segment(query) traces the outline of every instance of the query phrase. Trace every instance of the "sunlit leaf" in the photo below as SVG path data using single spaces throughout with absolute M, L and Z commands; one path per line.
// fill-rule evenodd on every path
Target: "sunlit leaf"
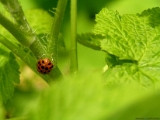
M 160 48 L 157 46 L 160 46 L 160 31 L 159 27 L 153 27 L 151 20 L 151 16 L 154 18 L 159 15 L 160 17 L 160 11 L 158 8 L 150 10 L 143 12 L 142 15 L 136 15 L 130 14 L 122 15 L 122 16 L 117 12 L 111 11 L 105 8 L 97 15 L 96 19 L 97 23 L 95 26 L 94 31 L 95 34 L 100 34 L 104 36 L 106 38 L 101 41 L 101 49 L 114 56 L 115 56 L 115 60 L 111 59 L 111 60 L 107 58 L 106 61 L 107 62 L 112 66 L 116 63 L 113 61 L 117 62 L 117 66 L 111 68 L 106 71 L 106 79 L 108 83 L 119 83 L 123 84 L 130 83 L 136 83 L 139 88 L 149 88 L 157 90 L 160 86 L 160 76 L 159 72 L 160 66 Z M 156 10 L 156 14 L 154 14 L 155 12 Z M 149 14 L 147 17 L 147 13 Z

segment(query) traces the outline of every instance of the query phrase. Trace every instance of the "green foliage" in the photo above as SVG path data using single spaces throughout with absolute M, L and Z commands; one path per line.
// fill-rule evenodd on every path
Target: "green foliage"
M 19 33 L 16 34 L 18 39 L 18 34 L 21 33 L 23 38 L 25 38 L 27 43 L 32 46 L 25 47 L 17 43 L 16 39 L 11 36 L 8 32 L 1 28 L 0 45 L 0 99 L 0 119 L 3 119 L 4 113 L 3 107 L 1 107 L 1 100 L 5 104 L 6 114 L 11 111 L 11 117 L 18 117 L 12 119 L 45 120 L 122 120 L 126 120 L 142 118 L 146 119 L 153 118 L 160 118 L 159 112 L 160 88 L 160 76 L 159 72 L 160 66 L 160 29 L 159 24 L 160 12 L 160 8 L 154 8 L 143 11 L 141 14 L 128 14 L 120 15 L 118 11 L 111 11 L 104 7 L 96 17 L 96 23 L 92 32 L 82 34 L 77 36 L 77 40 L 80 44 L 98 51 L 103 51 L 106 55 L 105 60 L 107 68 L 103 73 L 99 73 L 95 65 L 96 71 L 86 71 L 89 65 L 84 64 L 82 66 L 84 73 L 79 72 L 71 76 L 69 75 L 54 82 L 50 83 L 53 79 L 58 78 L 61 74 L 57 66 L 49 75 L 39 75 L 50 84 L 50 87 L 41 93 L 34 92 L 33 88 L 26 92 L 17 91 L 13 97 L 14 85 L 19 82 L 19 66 L 13 53 L 25 62 L 31 69 L 37 73 L 36 68 L 36 58 L 40 58 L 43 56 L 57 59 L 57 48 L 60 26 L 65 9 L 64 8 L 67 2 L 62 0 L 59 4 L 59 14 L 55 14 L 54 20 L 45 10 L 39 9 L 26 11 L 25 14 L 27 19 L 20 19 L 24 17 L 17 14 L 11 15 L 15 18 L 17 25 L 13 22 L 7 21 L 7 17 L 1 16 L 0 23 L 14 34 L 19 30 Z M 19 13 L 23 13 L 22 9 L 17 9 Z M 64 47 L 64 42 L 63 40 L 59 43 Z M 11 12 L 12 6 L 6 4 L 9 8 Z M 10 26 L 14 26 L 12 31 Z M 103 56 L 94 56 L 100 58 Z M 27 25 L 31 24 L 31 28 Z M 12 98 L 12 100 L 8 101 L 7 100 Z M 22 39 L 19 40 L 21 44 Z M 52 35 L 49 38 L 48 35 Z M 34 42 L 32 45 L 32 39 Z M 52 29 L 50 33 L 48 32 Z
M 158 7 L 154 8 L 146 10 L 145 10 L 140 14 L 137 15 L 144 17 L 146 16 L 148 18 L 149 24 L 153 27 L 158 27 L 160 24 L 159 20 L 160 16 L 160 8 Z
M 112 54 L 106 53 L 106 57 L 105 61 L 106 59 L 106 64 L 111 68 L 117 65 L 121 65 L 125 63 L 132 63 L 137 64 L 137 61 L 131 60 L 124 60 L 118 59 L 120 58 Z
M 19 83 L 19 66 L 17 62 L 16 63 L 15 58 L 13 54 L 6 50 L 6 48 L 1 45 L 3 44 L 0 44 L 0 62 L 1 60 L 0 67 L 0 94 L 2 98 L 2 99 L 4 102 L 8 99 L 10 99 L 14 92 L 14 85 L 15 83 Z
M 55 119 L 68 120 L 72 119 L 77 120 L 96 120 L 105 115 L 105 100 L 106 102 L 105 95 L 104 86 L 102 82 L 99 78 L 100 77 L 96 76 L 89 75 L 85 77 L 84 78 L 83 74 L 73 77 L 68 77 L 64 80 L 60 81 L 58 81 L 52 85 L 50 89 L 44 92 L 41 96 L 39 101 L 31 115 L 29 119 L 32 120 L 45 120 L 43 119 L 51 120 Z
M 135 83 L 137 87 L 142 88 L 156 90 L 160 87 L 159 84 L 160 83 L 159 78 L 160 78 L 158 68 L 159 70 L 160 63 L 159 65 L 160 60 L 159 56 L 160 50 L 158 46 L 160 46 L 160 29 L 157 20 L 160 15 L 160 8 L 155 8 L 146 10 L 140 14 L 135 15 L 131 14 L 121 15 L 117 12 L 111 11 L 105 8 L 101 12 L 96 15 L 96 24 L 93 31 L 95 35 L 96 34 L 101 35 L 105 38 L 99 39 L 101 49 L 107 53 L 106 59 L 106 63 L 111 67 L 106 71 L 106 76 L 107 84 L 122 84 Z M 85 39 L 84 34 L 81 39 Z
M 94 31 L 95 34 L 100 34 L 106 37 L 101 43 L 101 48 L 106 51 L 117 56 L 121 59 L 128 59 L 140 61 L 141 62 L 146 60 L 144 59 L 148 59 L 148 57 L 154 56 L 154 53 L 150 53 L 151 49 L 155 51 L 155 55 L 159 49 L 155 47 L 155 44 L 159 44 L 159 29 L 155 28 L 152 28 L 150 24 L 149 23 L 149 18 L 147 17 L 143 17 L 136 15 L 125 15 L 121 16 L 117 13 L 119 12 L 110 11 L 106 9 L 104 9 L 97 15 L 96 19 L 97 23 L 95 26 Z
M 136 88 L 134 84 L 130 83 L 129 87 L 124 85 L 122 86 L 115 85 L 111 87 L 104 84 L 105 80 L 99 78 L 99 74 L 91 74 L 85 75 L 83 73 L 76 76 L 68 77 L 64 80 L 58 81 L 40 95 L 39 99 L 35 101 L 33 109 L 31 111 L 28 119 L 31 120 L 45 120 L 43 119 L 51 120 L 55 119 L 68 120 L 74 119 L 79 120 L 109 120 L 116 120 L 130 119 L 135 119 L 139 117 L 160 117 L 158 112 L 159 108 L 159 91 L 156 95 L 155 93 L 150 91 L 145 92 L 141 90 Z M 153 111 L 151 113 L 150 109 Z
M 158 120 L 160 116 L 159 114 L 160 106 L 159 102 L 160 100 L 160 93 L 156 94 L 150 94 L 144 97 L 142 98 L 144 99 L 140 99 L 129 105 L 118 110 L 113 114 L 106 118 L 109 120 L 121 120 L 126 119 L 130 120 L 137 119 L 143 119 L 141 120 L 145 119 Z

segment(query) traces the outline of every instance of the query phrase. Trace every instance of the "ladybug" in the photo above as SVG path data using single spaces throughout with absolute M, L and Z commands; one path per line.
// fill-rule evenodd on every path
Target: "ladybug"
M 52 69 L 54 65 L 52 63 L 48 58 L 42 58 L 44 59 L 40 59 L 37 63 L 37 71 L 40 73 L 44 74 L 48 74 Z

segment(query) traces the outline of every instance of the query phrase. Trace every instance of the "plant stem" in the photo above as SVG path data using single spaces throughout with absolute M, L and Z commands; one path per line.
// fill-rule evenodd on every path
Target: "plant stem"
M 10 21 L 4 16 L 0 13 L 0 24 L 8 30 L 21 44 L 25 46 L 29 46 L 30 45 L 30 41 L 28 41 L 28 39 L 24 36 L 19 28 Z
M 36 36 L 37 35 L 33 36 L 34 35 L 29 36 L 24 33 L 23 34 L 23 30 L 22 32 L 21 29 L 14 24 L 1 14 L 0 15 L 0 24 L 6 28 L 21 44 L 27 47 L 30 47 L 31 51 L 33 52 L 37 59 L 38 59 L 42 58 L 40 57 L 47 53 L 46 49 L 44 47 L 40 42 Z
M 13 0 L 0 0 L 6 7 L 9 11 L 19 26 L 17 26 L 12 22 L 10 21 L 5 17 L 1 14 L 0 15 L 0 24 L 8 30 L 21 44 L 29 48 L 31 48 L 30 49 L 38 60 L 43 57 L 46 57 L 50 59 L 53 58 L 49 55 L 53 55 L 53 57 L 57 61 L 57 45 L 58 37 L 60 29 L 60 28 L 63 18 L 67 2 L 67 0 L 59 0 L 57 9 L 58 9 L 56 13 L 57 13 L 54 20 L 51 32 L 51 37 L 48 44 L 49 49 L 47 50 L 45 46 L 43 45 L 42 44 L 39 39 L 33 32 L 29 26 L 26 20 L 22 10 L 17 0 L 11 1 Z M 48 75 L 51 79 L 60 77 L 62 75 L 59 69 L 56 65 L 57 62 L 55 64 L 55 68 L 50 72 L 52 73 Z M 13 13 L 16 12 L 16 14 Z M 13 5 L 12 3 L 13 1 Z M 9 49 L 11 49 L 10 47 Z
M 71 58 L 70 63 L 71 61 L 71 67 L 70 65 L 71 69 L 72 74 L 73 73 L 77 72 L 78 68 L 77 52 L 77 43 L 76 39 L 77 31 L 77 0 L 71 0 Z
M 23 11 L 18 1 L 19 0 L 0 0 L 0 1 L 5 7 L 7 11 L 9 11 L 12 16 L 15 20 L 17 24 L 21 27 L 22 30 L 26 32 L 26 30 L 29 34 L 29 32 L 32 33 L 32 30 L 27 21 Z
M 18 26 L 9 21 L 8 19 L 1 15 L 0 18 L 2 18 L 1 23 L 16 39 L 22 44 L 27 47 L 31 47 L 30 48 L 36 57 L 38 59 L 39 59 L 47 53 L 46 49 L 44 47 L 40 42 L 38 38 L 34 33 L 28 23 L 25 16 L 23 11 L 18 1 L 19 0 L 0 0 L 0 1 L 10 13 L 14 19 Z M 11 29 L 12 28 L 14 29 Z
M 21 60 L 25 62 L 34 72 L 38 73 L 36 70 L 36 65 L 35 65 L 37 61 L 37 60 L 32 57 L 25 56 L 27 53 L 22 50 L 22 49 L 11 42 L 7 39 L 1 35 L 0 36 L 0 43 L 1 43 L 14 53 L 14 54 L 20 58 L 21 58 Z M 40 76 L 44 79 L 46 80 L 45 81 L 49 80 L 47 79 L 46 78 L 47 77 L 42 76 Z
M 50 38 L 49 41 L 47 49 L 48 47 L 48 53 L 53 59 L 55 66 L 57 66 L 58 52 L 58 38 L 60 30 L 64 15 L 67 3 L 68 0 L 59 0 L 57 6 L 55 15 L 51 30 Z
M 27 53 L 22 50 L 19 46 L 17 46 L 1 35 L 0 36 L 0 43 L 1 43 L 5 46 L 10 50 L 23 61 L 36 73 L 40 75 L 45 81 L 49 83 L 50 82 L 51 82 L 55 79 L 61 77 L 62 75 L 58 68 L 56 68 L 54 69 L 52 74 L 46 75 L 45 76 L 38 73 L 37 69 L 36 71 L 36 66 L 37 60 L 33 57 L 27 56 Z

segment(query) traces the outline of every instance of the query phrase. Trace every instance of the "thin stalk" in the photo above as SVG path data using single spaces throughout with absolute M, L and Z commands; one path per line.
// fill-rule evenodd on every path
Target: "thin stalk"
M 30 45 L 30 41 L 24 36 L 19 28 L 4 16 L 0 13 L 0 24 L 8 30 L 19 42 L 25 46 L 29 46 Z
M 50 37 L 48 45 L 48 53 L 51 57 L 52 60 L 52 57 L 55 65 L 56 66 L 57 66 L 58 50 L 58 38 L 60 31 L 61 26 L 63 19 L 66 7 L 68 0 L 59 0 L 57 6 L 55 15 L 54 20 L 52 25 Z
M 19 0 L 0 0 L 0 1 L 4 6 L 6 9 L 11 15 L 14 19 L 16 23 L 16 25 L 14 24 L 11 26 L 14 27 L 14 26 L 20 29 L 16 31 L 20 31 L 20 34 L 21 32 L 22 36 L 26 36 L 22 38 L 24 38 L 24 40 L 20 40 L 20 42 L 22 43 L 25 42 L 25 44 L 22 44 L 28 47 L 33 43 L 36 42 L 34 43 L 38 44 L 39 47 L 40 45 L 40 43 L 35 40 L 37 40 L 36 36 L 29 25 L 27 21 L 23 11 L 18 1 Z M 18 41 L 19 36 L 18 34 L 18 38 L 16 37 Z M 14 36 L 16 32 L 13 34 Z M 45 51 L 44 48 L 43 51 Z M 12 33 L 11 30 L 10 32 Z M 38 56 L 40 55 L 35 55 Z M 8 30 L 10 30 L 9 28 Z M 32 47 L 31 48 L 32 50 Z
M 73 73 L 77 72 L 78 68 L 77 52 L 77 43 L 76 39 L 77 35 L 76 37 L 77 33 L 77 0 L 71 0 L 71 54 L 70 52 L 71 56 L 70 60 L 71 64 L 70 62 L 71 66 L 70 65 L 71 69 L 72 74 Z
M 29 25 L 27 21 L 23 11 L 18 1 L 19 0 L 0 0 L 0 2 L 4 5 L 6 9 L 12 16 L 16 22 L 22 29 L 23 30 L 25 30 L 25 32 L 32 33 L 31 27 Z

